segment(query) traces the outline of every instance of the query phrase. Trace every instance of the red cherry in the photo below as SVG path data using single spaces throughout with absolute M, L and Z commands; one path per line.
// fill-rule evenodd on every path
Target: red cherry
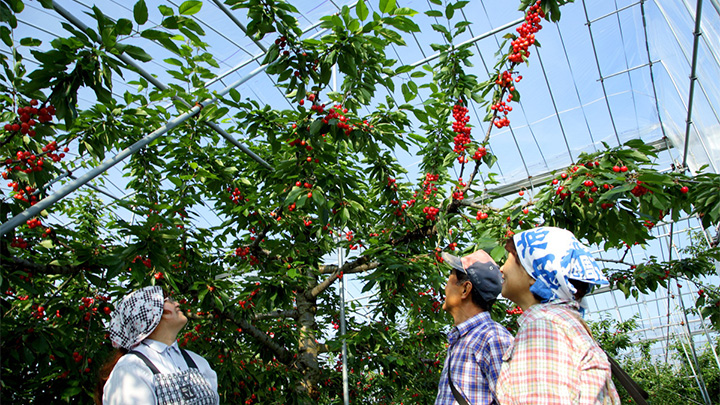
M 686 186 L 684 186 L 681 188 L 681 192 L 684 194 L 686 194 L 689 190 L 690 189 Z
M 628 170 L 627 166 L 622 166 L 621 168 L 620 166 L 620 171 L 623 172 L 627 172 Z
M 528 208 L 524 208 L 522 212 L 525 214 L 528 214 L 529 212 Z
M 312 192 L 308 192 L 307 196 L 308 198 L 312 198 Z
M 524 194 L 524 191 L 522 190 L 517 193 L 521 196 L 525 195 Z
M 621 170 L 619 166 L 615 165 L 617 166 L 613 166 L 612 170 L 615 172 L 620 172 L 620 170 Z
M 567 173 L 562 173 L 561 176 L 562 179 L 566 179 L 567 177 Z

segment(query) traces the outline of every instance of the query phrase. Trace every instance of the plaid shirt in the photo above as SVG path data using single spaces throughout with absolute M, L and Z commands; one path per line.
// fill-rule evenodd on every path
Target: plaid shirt
M 471 405 L 495 403 L 495 385 L 501 366 L 503 353 L 511 344 L 513 337 L 503 326 L 491 320 L 489 312 L 482 312 L 468 320 L 452 328 L 448 334 L 449 346 L 442 373 L 440 379 L 437 397 L 435 401 L 435 405 L 456 404 L 449 383 L 447 372 L 451 373 L 453 383 Z
M 512 345 L 503 357 L 504 362 L 497 383 L 497 396 L 502 405 L 525 404 L 621 404 L 617 392 L 612 382 L 610 364 L 604 352 L 588 333 L 579 316 L 577 303 L 557 302 L 533 305 L 519 319 L 520 328 Z

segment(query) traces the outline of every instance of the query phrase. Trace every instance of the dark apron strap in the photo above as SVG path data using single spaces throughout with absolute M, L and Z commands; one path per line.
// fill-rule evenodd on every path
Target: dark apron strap
M 146 356 L 139 352 L 133 350 L 133 351 L 128 352 L 127 354 L 132 354 L 138 357 L 150 368 L 154 375 L 155 374 L 160 374 L 160 372 L 157 368 Z
M 198 369 L 198 368 L 196 364 L 189 354 L 188 355 L 187 351 L 181 348 L 180 349 L 180 350 L 189 368 L 191 368 Z

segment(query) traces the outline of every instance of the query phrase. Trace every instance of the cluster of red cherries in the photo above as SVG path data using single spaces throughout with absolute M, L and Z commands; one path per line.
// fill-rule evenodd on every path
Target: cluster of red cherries
M 535 43 L 535 33 L 542 29 L 542 25 L 540 23 L 545 16 L 544 12 L 540 6 L 540 1 L 538 0 L 535 4 L 531 6 L 526 14 L 525 21 L 517 30 L 519 37 L 511 42 L 511 47 L 513 48 L 513 52 L 508 58 L 509 61 L 519 64 L 530 55 L 528 48 Z
M 472 129 L 466 125 L 470 118 L 467 116 L 468 108 L 462 105 L 462 100 L 458 100 L 457 104 L 453 108 L 453 117 L 455 120 L 452 125 L 452 130 L 457 134 L 454 138 L 454 152 L 460 155 L 464 154 L 466 147 L 471 141 L 470 134 Z
M 9 132 L 18 132 L 24 135 L 26 134 L 33 138 L 36 134 L 35 129 L 31 129 L 38 123 L 45 123 L 51 121 L 56 112 L 55 107 L 51 105 L 39 108 L 35 107 L 40 103 L 34 99 L 30 101 L 30 106 L 22 107 L 18 108 L 17 113 L 19 118 L 16 122 L 5 124 L 4 129 Z

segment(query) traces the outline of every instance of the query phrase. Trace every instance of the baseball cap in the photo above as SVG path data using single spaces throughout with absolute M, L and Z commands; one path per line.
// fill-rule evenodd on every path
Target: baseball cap
M 502 277 L 498 266 L 488 253 L 483 250 L 479 250 L 471 254 L 463 257 L 455 256 L 445 252 L 442 253 L 442 257 L 445 263 L 457 271 L 467 274 L 474 288 L 479 292 L 481 297 L 487 302 L 491 302 L 496 300 L 502 289 Z

